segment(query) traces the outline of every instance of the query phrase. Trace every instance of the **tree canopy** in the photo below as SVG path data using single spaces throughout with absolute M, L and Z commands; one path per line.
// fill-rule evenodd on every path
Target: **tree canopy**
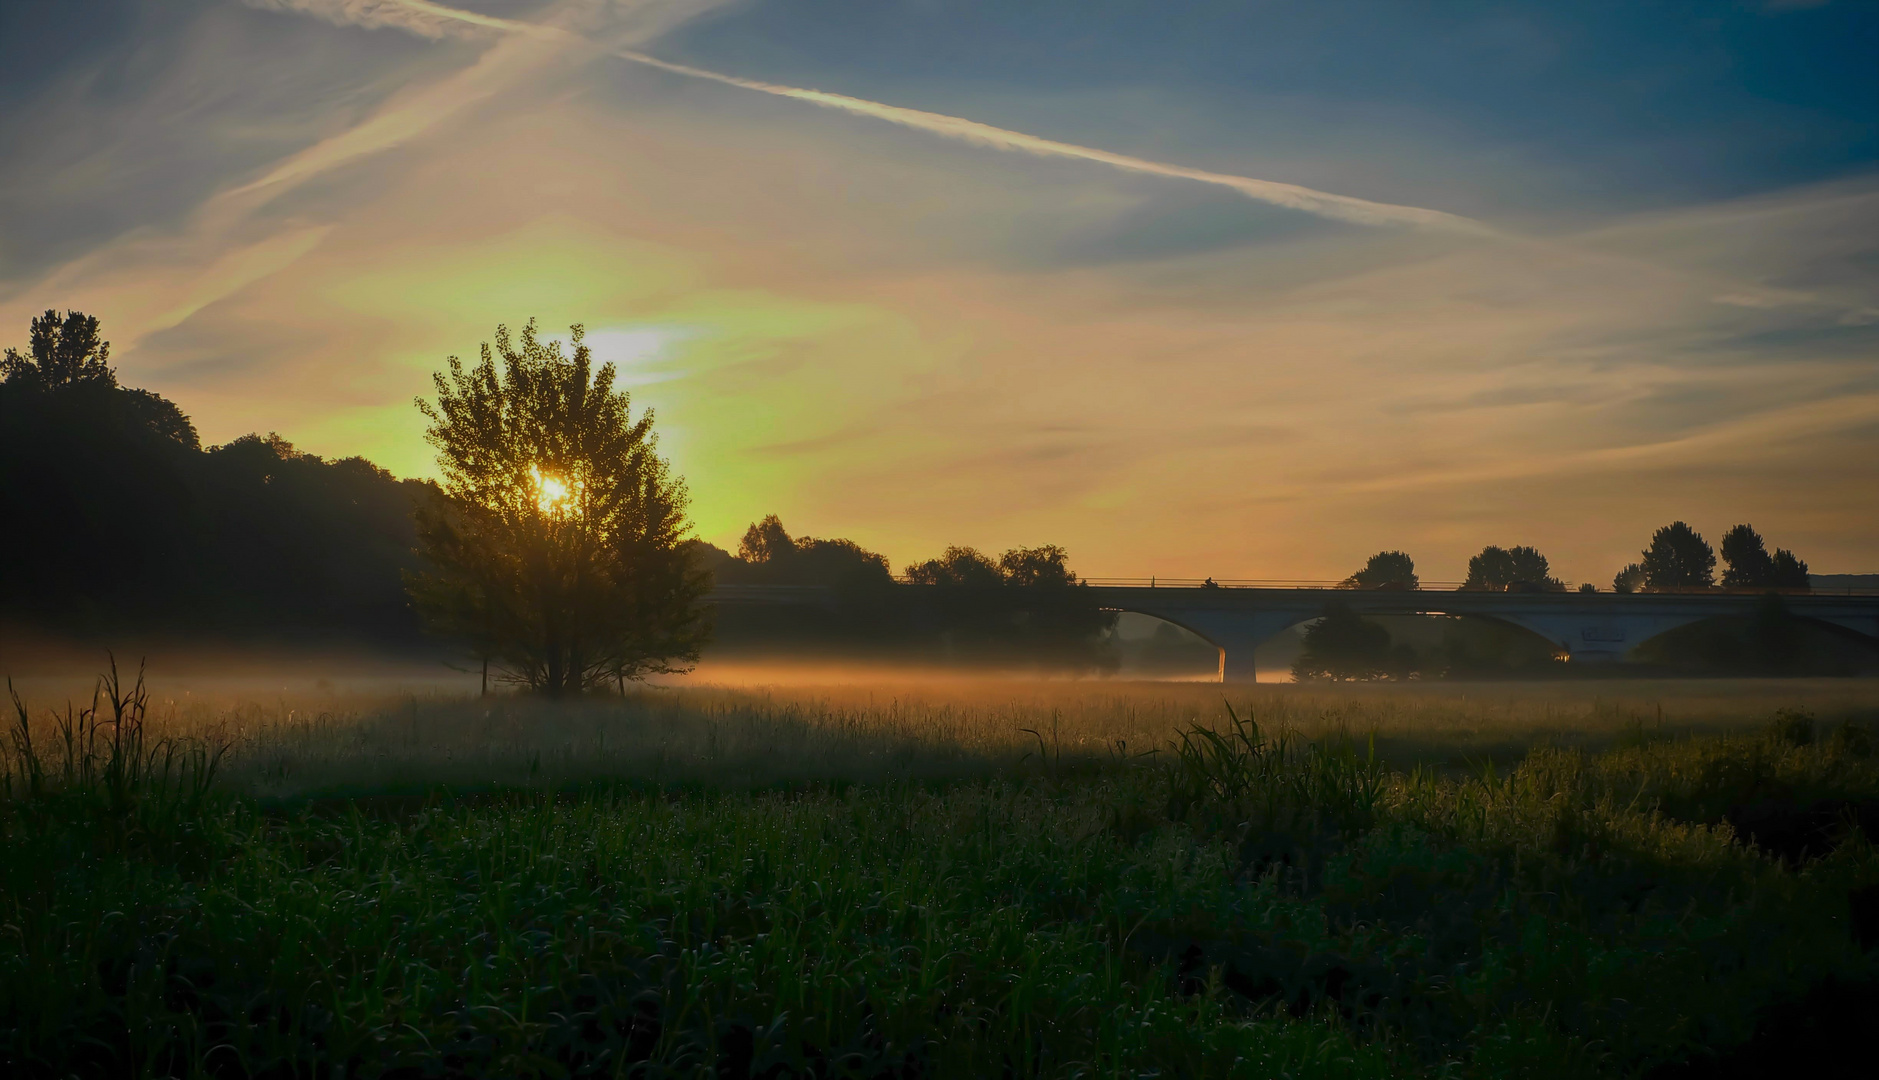
M 120 386 L 98 318 L 83 313 L 50 311 L 32 320 L 28 346 L 5 350 L 0 383 L 0 485 L 10 526 L 0 569 L 0 615 L 79 634 L 124 630 L 220 636 L 370 640 L 375 647 L 419 645 L 418 628 L 405 599 L 399 572 L 415 564 L 412 501 L 427 485 L 397 479 L 359 458 L 331 461 L 299 451 L 278 436 L 249 435 L 204 451 L 192 422 L 175 404 L 150 391 Z
M 1787 550 L 1778 548 L 1771 556 L 1761 535 L 1747 523 L 1734 526 L 1724 536 L 1721 546 L 1722 557 L 1727 567 L 1722 578 L 1724 587 L 1792 590 L 1809 588 L 1808 566 Z
M 688 667 L 709 634 L 701 602 L 710 581 L 685 548 L 687 491 L 657 452 L 651 410 L 632 416 L 629 393 L 615 388 L 614 365 L 595 366 L 580 325 L 571 327 L 572 353 L 539 338 L 533 319 L 516 339 L 501 325 L 473 368 L 453 356 L 435 377 L 436 403 L 419 399 L 442 475 L 444 499 L 418 515 L 420 544 L 435 569 L 410 575 L 412 597 L 435 629 L 466 638 L 507 679 L 555 696 Z
M 1488 546 L 1469 560 L 1465 589 L 1506 591 L 1517 590 L 1563 591 L 1564 585 L 1551 575 L 1547 558 L 1534 547 L 1520 546 L 1504 549 L 1497 546 Z
M 1613 591 L 1622 594 L 1636 593 L 1645 587 L 1647 578 L 1642 563 L 1630 563 L 1615 574 L 1613 582 Z
M 1326 607 L 1324 615 L 1307 628 L 1304 635 L 1304 650 L 1293 664 L 1293 678 L 1302 681 L 1316 680 L 1345 681 L 1381 678 L 1388 672 L 1391 636 L 1387 629 L 1360 616 L 1343 603 L 1332 603 Z
M 1642 554 L 1641 566 L 1646 587 L 1651 589 L 1708 588 L 1714 584 L 1715 552 L 1701 535 L 1683 521 L 1676 521 L 1657 530 L 1653 535 L 1649 546 Z
M 1415 589 L 1419 587 L 1419 579 L 1416 574 L 1413 559 L 1406 553 L 1399 551 L 1383 551 L 1371 556 L 1364 567 L 1340 583 L 1340 588 L 1371 589 Z
M 8 384 L 22 384 L 45 390 L 59 390 L 76 384 L 95 383 L 117 386 L 115 372 L 109 365 L 110 343 L 102 338 L 99 319 L 74 310 L 62 314 L 49 308 L 43 315 L 32 319 L 29 326 L 29 345 L 25 355 L 10 347 L 0 359 L 0 374 Z

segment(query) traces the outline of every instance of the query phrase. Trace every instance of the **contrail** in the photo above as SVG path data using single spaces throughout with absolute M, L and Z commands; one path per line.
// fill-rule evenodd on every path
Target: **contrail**
M 1366 225 L 1401 225 L 1483 233 L 1490 230 L 1473 220 L 1425 208 L 1376 202 L 1279 182 L 1195 169 L 1042 138 L 950 115 L 921 111 L 822 91 L 770 84 L 670 62 L 622 49 L 612 55 L 661 70 L 892 122 L 946 137 L 1008 151 L 1097 162 L 1131 172 L 1187 180 L 1229 188 L 1249 198 L 1334 219 Z
M 610 55 L 659 70 L 894 123 L 944 137 L 1005 151 L 1094 162 L 1126 171 L 1224 187 L 1255 200 L 1340 221 L 1373 226 L 1400 226 L 1487 235 L 1495 231 L 1472 219 L 1424 208 L 1377 202 L 1296 185 L 1186 167 L 1038 137 L 949 115 L 911 109 L 829 92 L 768 83 L 675 63 L 630 50 L 613 50 Z M 425 13 L 510 32 L 566 34 L 558 29 L 465 12 L 422 0 L 400 0 L 405 6 Z

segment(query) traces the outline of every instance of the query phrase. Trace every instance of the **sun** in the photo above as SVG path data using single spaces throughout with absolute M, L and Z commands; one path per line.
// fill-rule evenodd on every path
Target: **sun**
M 560 517 L 573 510 L 582 488 L 580 480 L 568 481 L 549 473 L 544 473 L 537 465 L 531 465 L 529 469 L 536 491 L 536 503 L 540 512 L 546 515 Z

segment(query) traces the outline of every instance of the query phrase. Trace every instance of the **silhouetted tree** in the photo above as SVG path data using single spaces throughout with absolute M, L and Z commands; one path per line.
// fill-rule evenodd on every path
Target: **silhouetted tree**
M 805 536 L 792 538 L 774 513 L 748 527 L 742 539 L 736 564 L 720 567 L 719 578 L 730 583 L 832 587 L 849 592 L 878 590 L 892 584 L 891 572 L 886 558 L 844 538 L 824 539 Z
M 1792 590 L 1811 590 L 1811 581 L 1808 565 L 1786 549 L 1778 548 L 1771 559 L 1772 569 L 1770 584 L 1773 588 Z
M 1405 553 L 1398 551 L 1383 551 L 1370 557 L 1365 567 L 1340 583 L 1340 588 L 1371 589 L 1415 589 L 1419 587 L 1419 580 L 1415 572 L 1413 559 Z
M 939 557 L 906 567 L 903 576 L 910 584 L 989 588 L 1003 585 L 1006 580 L 997 563 L 970 547 L 950 546 Z
M 1641 565 L 1647 587 L 1653 589 L 1678 588 L 1707 588 L 1712 586 L 1716 557 L 1712 548 L 1697 532 L 1684 522 L 1678 521 L 1656 530 L 1648 548 L 1643 552 Z
M 1773 576 L 1773 561 L 1760 534 L 1747 523 L 1734 526 L 1725 533 L 1720 546 L 1722 558 L 1727 567 L 1722 578 L 1722 584 L 1727 587 L 1743 588 L 1770 586 Z
M 772 514 L 748 527 L 739 545 L 738 558 L 750 563 L 759 564 L 782 559 L 794 553 L 796 549 L 795 543 L 785 530 L 777 515 Z
M 60 390 L 77 384 L 94 383 L 117 387 L 115 372 L 108 364 L 110 344 L 101 338 L 99 319 L 74 310 L 62 314 L 49 308 L 44 314 L 31 320 L 27 354 L 9 347 L 0 360 L 0 371 L 7 383 L 45 390 Z
M 1390 634 L 1384 627 L 1364 619 L 1342 603 L 1332 603 L 1326 607 L 1324 615 L 1304 631 L 1304 650 L 1292 666 L 1294 678 L 1301 681 L 1314 680 L 1346 681 L 1384 677 L 1390 670 Z
M 435 570 L 411 575 L 412 597 L 438 630 L 465 636 L 494 662 L 501 676 L 552 696 L 688 667 L 709 634 L 700 602 L 710 583 L 684 547 L 686 491 L 657 453 L 650 409 L 632 418 L 628 393 L 614 388 L 616 370 L 608 363 L 595 370 L 581 325 L 571 327 L 572 355 L 564 355 L 559 343 L 540 342 L 532 319 L 516 341 L 499 325 L 493 347 L 483 344 L 481 362 L 467 370 L 454 355 L 434 378 L 438 401 L 416 403 L 430 423 L 426 437 L 437 448 L 445 498 L 419 514 L 419 536 Z
M 1522 546 L 1506 549 L 1489 545 L 1469 561 L 1467 578 L 1462 587 L 1466 589 L 1503 591 L 1511 589 L 1529 589 L 1545 591 L 1563 591 L 1564 585 L 1551 575 L 1546 557 L 1535 548 Z
M 1748 622 L 1745 635 L 1749 666 L 1771 674 L 1780 675 L 1793 674 L 1801 665 L 1801 631 L 1799 621 L 1789 610 L 1779 595 L 1770 594 L 1761 598 Z
M 1077 575 L 1067 567 L 1067 554 L 1064 548 L 1053 544 L 1032 548 L 1016 548 L 1006 551 L 998 560 L 998 568 L 1006 584 L 1022 587 L 1059 587 L 1077 584 Z
M 1721 545 L 1722 557 L 1727 566 L 1722 579 L 1724 587 L 1741 588 L 1804 589 L 1809 587 L 1807 565 L 1785 549 L 1779 549 L 1772 555 L 1767 551 L 1763 537 L 1748 524 L 1739 524 L 1726 532 Z
M 1644 587 L 1647 581 L 1645 570 L 1642 563 L 1633 563 L 1626 566 L 1614 576 L 1613 585 L 1614 592 L 1622 594 L 1635 593 Z
M 949 648 L 974 659 L 1006 663 L 1024 661 L 1076 668 L 1113 667 L 1117 661 L 1105 637 L 1115 624 L 1116 614 L 1104 610 L 1068 567 L 1066 550 L 1056 545 L 1010 549 L 995 561 L 970 547 L 950 546 L 939 557 L 907 566 L 903 577 L 911 584 L 937 587 L 939 595 L 929 602 L 942 613 L 942 638 Z

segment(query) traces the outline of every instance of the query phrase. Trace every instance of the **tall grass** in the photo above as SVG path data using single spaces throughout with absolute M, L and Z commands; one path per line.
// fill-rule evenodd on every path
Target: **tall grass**
M 228 743 L 220 774 L 233 788 L 266 797 L 295 798 L 318 793 L 343 795 L 447 783 L 453 787 L 554 786 L 629 777 L 655 782 L 727 786 L 956 778 L 1005 770 L 1039 749 L 1034 729 L 1049 743 L 1044 752 L 1067 765 L 1160 749 L 1195 722 L 1209 726 L 1224 714 L 1218 685 L 954 680 L 920 683 L 840 686 L 647 688 L 627 698 L 554 705 L 517 698 L 482 699 L 428 690 L 400 693 L 322 690 L 309 686 L 267 694 L 208 683 L 151 699 L 150 724 L 165 735 Z M 1806 707 L 1826 724 L 1879 721 L 1879 683 L 1798 680 L 1778 682 L 1562 684 L 1546 692 L 1531 686 L 1225 687 L 1240 715 L 1257 714 L 1263 727 L 1305 738 L 1373 741 L 1378 758 L 1401 770 L 1420 764 L 1456 770 L 1491 760 L 1508 767 L 1538 744 L 1595 750 L 1649 733 L 1718 734 L 1754 728 L 1780 707 Z
M 18 700 L 0 826 L 0 1066 L 17 1075 L 960 1076 L 1634 1076 L 1767 1044 L 1782 1005 L 1830 983 L 1858 999 L 1879 972 L 1879 859 L 1864 815 L 1879 799 L 1869 724 L 1794 713 L 1714 721 L 1725 734 L 1689 734 L 1702 720 L 1649 706 L 1611 719 L 1601 745 L 1543 745 L 1513 762 L 1393 764 L 1360 727 L 1316 704 L 1268 711 L 1136 692 L 1079 698 L 1060 688 L 990 699 L 690 692 L 547 712 L 530 703 L 410 699 L 376 711 L 149 717 L 149 696 L 109 676 L 89 708 L 34 723 Z M 1316 708 L 1317 728 L 1289 721 Z

